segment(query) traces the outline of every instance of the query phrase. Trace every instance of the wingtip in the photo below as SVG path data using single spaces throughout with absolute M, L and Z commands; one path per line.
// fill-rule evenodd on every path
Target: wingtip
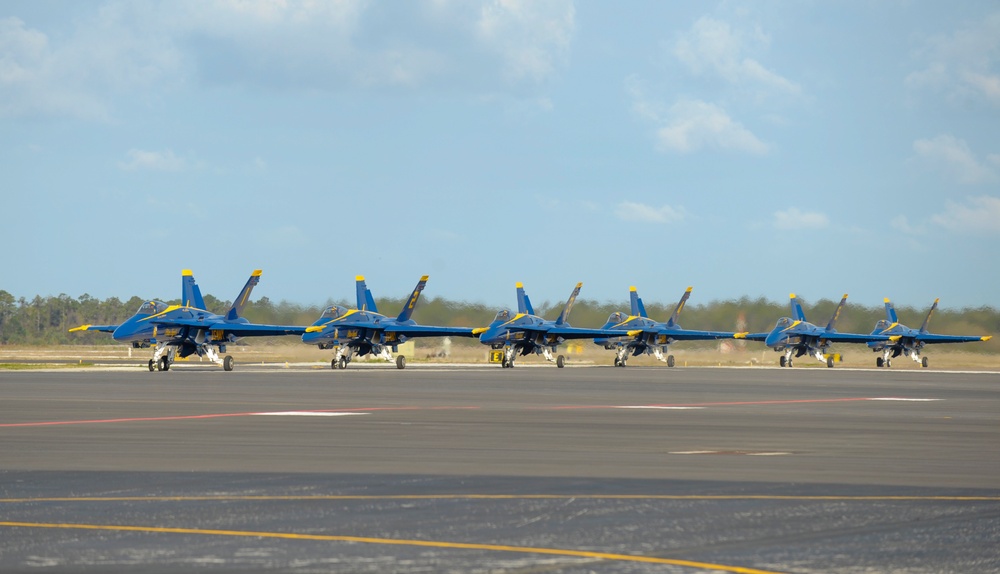
M 69 332 L 85 331 L 88 330 L 90 326 L 92 325 L 88 324 L 87 325 L 83 325 L 69 329 Z
M 985 341 L 989 341 L 992 337 L 992 335 L 988 336 L 985 336 L 981 337 L 981 340 L 985 342 Z

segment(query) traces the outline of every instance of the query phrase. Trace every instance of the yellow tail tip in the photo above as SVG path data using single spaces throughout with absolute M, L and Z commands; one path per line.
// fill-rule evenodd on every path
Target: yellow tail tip
M 365 279 L 363 275 L 357 275 L 356 277 L 356 281 L 364 281 Z
M 429 277 L 428 275 L 424 275 L 421 277 L 421 281 L 426 281 L 430 278 Z
M 516 282 L 515 285 L 516 288 L 523 288 L 523 283 L 521 282 Z
M 258 277 L 262 275 L 262 271 L 261 269 L 257 269 L 253 271 L 251 275 L 255 277 Z
M 629 290 L 631 291 L 629 292 L 636 292 L 637 290 L 635 286 L 630 286 Z
M 884 298 L 884 303 L 890 303 L 890 299 L 888 298 Z
M 796 298 L 796 294 L 794 293 L 792 293 L 789 295 L 790 299 L 794 299 Z
M 183 269 L 182 272 L 182 276 L 193 276 L 193 274 L 192 270 L 188 269 Z

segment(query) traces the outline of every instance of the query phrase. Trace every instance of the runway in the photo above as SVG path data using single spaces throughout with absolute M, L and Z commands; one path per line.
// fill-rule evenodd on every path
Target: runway
M 176 570 L 183 566 L 215 571 L 696 572 L 1000 572 L 1000 375 L 993 373 L 803 369 L 632 368 L 350 368 L 346 370 L 240 366 L 232 373 L 192 364 L 161 373 L 144 371 L 0 372 L 0 571 Z

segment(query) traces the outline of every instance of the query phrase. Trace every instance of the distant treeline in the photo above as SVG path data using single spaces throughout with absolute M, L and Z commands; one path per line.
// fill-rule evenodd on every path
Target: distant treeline
M 125 301 L 113 297 L 103 301 L 85 294 L 77 298 L 63 294 L 53 297 L 16 298 L 6 291 L 0 289 L 0 344 L 36 345 L 85 344 L 113 344 L 113 339 L 107 334 L 95 332 L 69 333 L 69 329 L 84 324 L 118 324 L 134 314 L 145 300 L 135 296 Z M 693 329 L 760 332 L 770 330 L 778 318 L 790 314 L 787 301 L 778 302 L 744 297 L 738 300 L 722 301 L 686 306 L 678 320 L 682 326 Z M 421 298 L 413 317 L 420 324 L 478 327 L 488 325 L 499 309 L 478 303 L 458 302 L 437 298 Z M 938 309 L 931 322 L 931 331 L 946 334 L 979 335 L 1000 335 L 1000 312 L 990 306 L 971 309 Z M 325 306 L 305 306 L 283 301 L 276 303 L 263 296 L 246 307 L 245 315 L 251 322 L 290 325 L 309 325 L 318 318 Z M 570 321 L 574 326 L 595 327 L 603 325 L 612 312 L 629 310 L 625 303 L 603 303 L 579 299 L 573 308 Z M 884 307 L 866 307 L 848 302 L 836 326 L 839 331 L 870 333 L 876 321 L 885 317 Z M 825 326 L 839 301 L 820 300 L 813 302 L 802 301 L 807 317 L 815 323 Z M 896 307 L 900 320 L 910 327 L 919 328 L 929 308 Z M 676 304 L 647 303 L 646 307 L 651 319 L 666 321 Z M 376 299 L 379 310 L 385 315 L 396 316 L 405 299 Z M 553 320 L 563 305 L 561 301 L 536 305 L 536 313 Z M 210 312 L 224 313 L 232 303 L 206 294 L 205 302 Z M 1000 337 L 987 343 L 967 347 L 969 351 L 1000 352 Z M 330 301 L 347 306 L 352 307 L 347 301 Z M 179 299 L 166 303 L 179 304 Z

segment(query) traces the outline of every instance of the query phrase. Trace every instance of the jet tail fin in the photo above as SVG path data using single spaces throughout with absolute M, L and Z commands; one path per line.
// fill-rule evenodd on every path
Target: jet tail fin
M 667 323 L 670 327 L 676 324 L 678 318 L 691 294 L 693 287 L 689 286 L 684 293 L 675 308 Z
M 423 275 L 405 303 L 396 321 L 403 322 L 408 321 L 412 314 L 417 301 L 428 280 L 428 275 Z
M 568 319 L 569 315 L 582 286 L 582 282 L 578 282 L 566 303 L 562 311 L 554 323 L 557 325 L 563 325 Z
M 253 271 L 250 277 L 232 304 L 226 315 L 226 320 L 234 320 L 240 317 L 245 306 L 253 289 L 259 282 L 262 270 L 258 269 Z
M 846 303 L 848 296 L 847 294 L 844 294 L 841 301 L 835 311 L 833 315 L 825 328 L 829 331 L 835 331 L 835 324 L 839 317 Z
M 631 316 L 648 317 L 642 301 L 638 296 L 636 288 L 633 285 L 630 290 Z
M 534 315 L 535 313 L 521 282 L 516 282 L 516 288 L 518 307 L 518 313 Z
M 896 311 L 892 302 L 888 298 L 884 298 L 885 309 L 886 313 L 886 318 L 889 323 L 892 324 L 898 323 L 898 319 Z
M 935 300 L 924 321 L 920 328 L 920 333 L 926 333 L 932 316 L 936 309 L 938 305 L 939 299 L 935 299 Z
M 792 315 L 792 319 L 796 321 L 801 321 L 805 322 L 806 320 L 801 303 L 798 300 L 796 295 L 793 292 L 790 296 L 790 303 Z
M 378 313 L 377 308 L 370 290 L 367 288 L 364 276 L 358 275 L 356 278 L 356 308 L 359 310 L 365 310 Z
M 193 271 L 186 269 L 182 271 L 182 305 L 194 307 L 200 309 L 205 310 L 205 303 L 200 290 L 193 276 Z

